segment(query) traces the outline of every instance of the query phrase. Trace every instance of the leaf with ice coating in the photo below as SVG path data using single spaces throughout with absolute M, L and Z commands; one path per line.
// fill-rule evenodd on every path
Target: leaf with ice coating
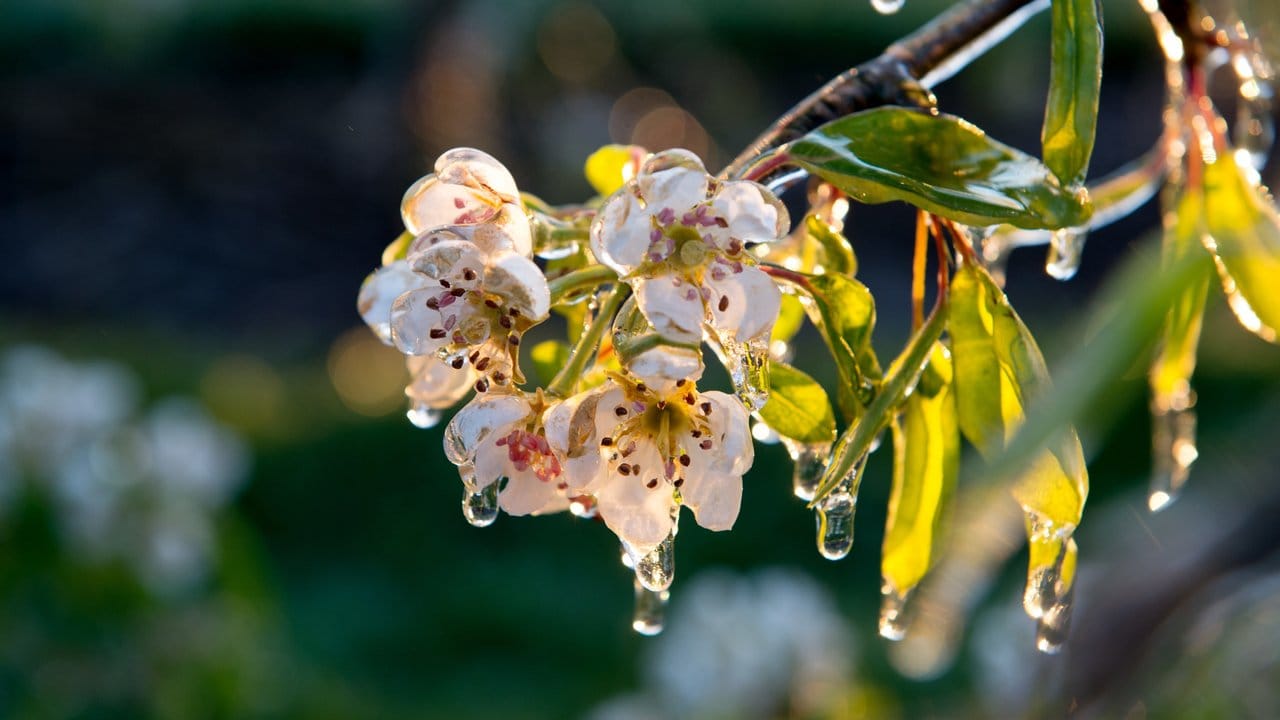
M 1202 248 L 1201 239 L 1205 231 L 1203 195 L 1185 190 L 1167 217 L 1163 240 L 1164 264 L 1172 265 L 1186 258 L 1198 258 L 1199 266 L 1194 278 L 1183 287 L 1168 312 L 1157 354 L 1149 373 L 1154 407 L 1166 410 L 1187 400 L 1189 396 L 1189 382 L 1195 368 L 1198 343 L 1207 293 L 1213 270 L 1209 255 Z
M 1102 67 L 1102 31 L 1098 0 L 1052 0 L 1051 74 L 1042 133 L 1043 158 L 1046 164 L 1064 185 L 1078 185 L 1084 181 L 1094 144 Z
M 875 322 L 874 298 L 864 284 L 854 279 L 839 274 L 807 275 L 808 286 L 812 289 L 810 316 L 829 348 L 835 361 L 840 383 L 837 392 L 838 407 L 846 421 L 852 421 L 860 415 L 865 402 L 863 398 L 880 374 L 880 367 L 870 343 L 870 338 Z
M 1224 153 L 1204 168 L 1205 220 L 1211 241 L 1210 250 L 1215 253 L 1228 303 L 1243 326 L 1265 340 L 1277 342 L 1280 329 L 1280 245 L 1280 212 L 1264 197 L 1258 183 L 1248 178 L 1232 154 Z
M 772 430 L 785 437 L 808 444 L 834 441 L 836 433 L 834 414 L 826 392 L 815 380 L 800 370 L 779 362 L 772 362 L 769 375 L 770 389 L 769 400 L 760 411 L 760 415 Z

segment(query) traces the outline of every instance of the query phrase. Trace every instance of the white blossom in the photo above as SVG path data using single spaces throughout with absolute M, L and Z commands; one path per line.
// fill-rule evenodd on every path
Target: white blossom
M 529 257 L 532 247 L 531 233 L 528 220 L 523 211 L 517 186 L 509 171 L 493 157 L 481 151 L 469 148 L 456 148 L 443 153 L 435 162 L 435 172 L 416 181 L 407 191 L 401 204 L 401 213 L 406 229 L 417 236 L 441 226 L 494 226 L 502 229 L 509 245 L 504 248 Z
M 605 202 L 591 228 L 591 249 L 598 259 L 621 274 L 633 287 L 640 310 L 661 335 L 675 342 L 696 344 L 702 341 L 704 321 L 714 329 L 718 342 L 739 344 L 766 340 L 780 309 L 780 291 L 745 250 L 749 244 L 774 241 L 785 235 L 790 222 L 784 205 L 764 187 L 749 181 L 720 181 L 708 175 L 697 157 L 684 150 L 670 150 L 648 157 L 638 175 Z

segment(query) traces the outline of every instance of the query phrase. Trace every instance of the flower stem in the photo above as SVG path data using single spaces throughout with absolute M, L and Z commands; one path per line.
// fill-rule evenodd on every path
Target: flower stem
M 591 323 L 578 339 L 566 364 L 546 388 L 548 394 L 559 397 L 567 397 L 581 376 L 589 360 L 594 356 L 604 334 L 619 309 L 630 293 L 629 286 L 619 283 L 613 289 L 600 307 Z
M 595 265 L 573 271 L 548 281 L 552 305 L 562 302 L 569 294 L 579 291 L 596 287 L 606 282 L 615 281 L 618 277 L 613 270 L 603 265 Z

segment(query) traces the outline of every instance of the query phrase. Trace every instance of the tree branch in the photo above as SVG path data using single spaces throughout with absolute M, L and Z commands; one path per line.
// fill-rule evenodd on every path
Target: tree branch
M 954 6 L 913 33 L 892 44 L 881 55 L 844 72 L 810 95 L 782 116 L 754 141 L 721 173 L 721 177 L 737 177 L 762 153 L 797 138 L 827 122 L 860 110 L 883 105 L 932 107 L 936 100 L 922 82 L 929 74 L 956 61 L 962 64 L 988 48 L 980 42 L 991 32 L 1001 30 L 1006 21 L 1015 20 L 1015 27 L 1044 5 L 1040 0 L 967 0 Z

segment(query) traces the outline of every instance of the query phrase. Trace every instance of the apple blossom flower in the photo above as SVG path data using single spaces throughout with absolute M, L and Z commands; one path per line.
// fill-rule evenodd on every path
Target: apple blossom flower
M 568 487 L 561 461 L 549 445 L 542 429 L 542 420 L 547 404 L 540 392 L 533 395 L 515 393 L 479 395 L 459 411 L 450 422 L 445 431 L 445 451 L 448 459 L 457 466 L 468 493 L 480 492 L 506 478 L 505 484 L 499 487 L 497 497 L 500 507 L 510 515 L 538 514 L 562 510 L 569 506 L 566 491 Z
M 390 309 L 390 335 L 395 346 L 408 355 L 435 355 L 460 371 L 468 361 L 480 376 L 473 386 L 484 393 L 492 383 L 503 387 L 512 381 L 521 382 L 517 360 L 519 342 L 524 331 L 547 317 L 550 305 L 549 289 L 542 271 L 528 257 L 509 251 L 486 252 L 473 241 L 487 230 L 471 226 L 458 226 L 433 229 L 415 240 L 406 260 L 413 272 L 430 279 L 429 283 L 399 295 Z
M 562 459 L 570 495 L 595 495 L 599 515 L 637 558 L 650 553 L 672 534 L 679 505 L 689 506 L 699 525 L 712 530 L 730 530 L 740 509 L 743 476 L 755 458 L 745 409 L 734 397 L 717 391 L 697 392 L 692 379 L 680 380 L 663 393 L 627 376 L 613 374 L 605 384 L 576 395 L 551 409 L 546 415 L 546 440 Z
M 406 229 L 416 237 L 437 227 L 493 225 L 502 228 L 509 245 L 506 249 L 527 256 L 531 254 L 532 240 L 528 219 L 522 208 L 519 191 L 509 171 L 492 156 L 473 148 L 456 148 L 443 153 L 434 164 L 435 172 L 416 181 L 406 192 L 401 205 L 401 213 Z
M 605 202 L 590 229 L 591 249 L 600 261 L 617 271 L 634 289 L 639 309 L 660 334 L 675 342 L 696 344 L 702 341 L 704 321 L 714 329 L 718 343 L 742 344 L 767 339 L 780 307 L 780 291 L 745 250 L 749 244 L 774 241 L 782 237 L 790 226 L 787 211 L 778 199 L 764 187 L 750 181 L 721 181 L 708 175 L 699 158 L 685 150 L 670 150 L 648 157 L 636 176 Z

